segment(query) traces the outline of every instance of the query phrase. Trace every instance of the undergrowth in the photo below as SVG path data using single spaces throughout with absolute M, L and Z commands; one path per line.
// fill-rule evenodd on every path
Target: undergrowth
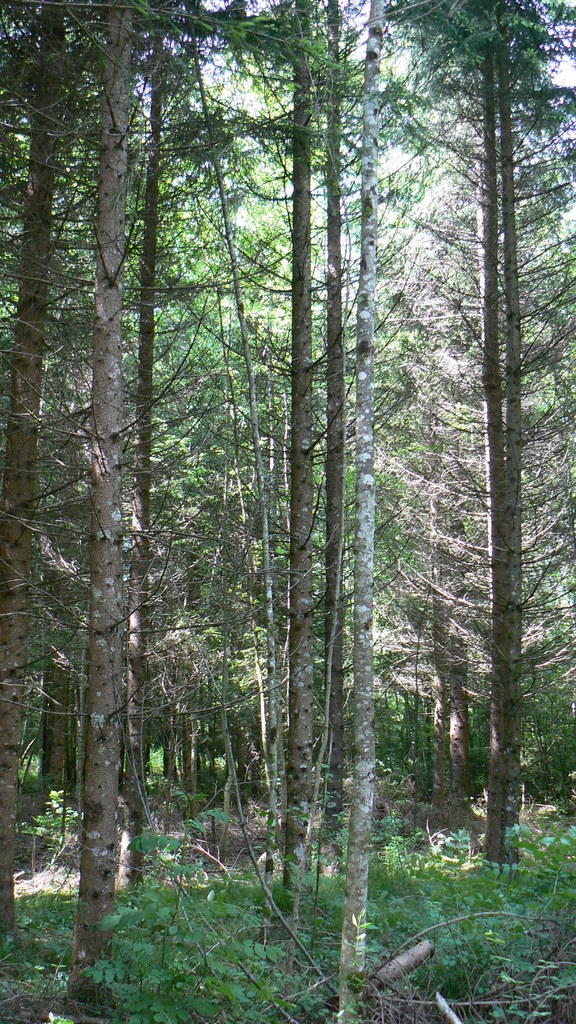
M 576 827 L 533 830 L 520 826 L 514 835 L 520 851 L 520 868 L 502 873 L 483 863 L 464 831 L 430 838 L 392 819 L 380 823 L 374 837 L 367 922 L 369 974 L 398 952 L 425 938 L 434 944 L 434 956 L 395 989 L 390 998 L 430 1001 L 437 989 L 466 1021 L 535 1023 L 541 1020 L 568 1020 L 558 1011 L 576 991 L 576 940 L 573 925 L 576 902 Z M 115 912 L 104 923 L 114 934 L 109 956 L 96 964 L 90 973 L 105 995 L 106 1021 L 134 1024 L 188 1024 L 201 1021 L 273 1024 L 283 1019 L 304 1024 L 333 1020 L 343 892 L 343 874 L 309 875 L 305 882 L 299 935 L 314 964 L 297 949 L 294 968 L 288 977 L 285 968 L 287 936 L 266 906 L 252 870 L 213 878 L 201 860 L 190 860 L 187 844 L 172 836 L 150 835 L 141 839 L 147 862 L 147 882 L 141 888 L 119 896 Z M 63 1011 L 74 906 L 69 894 L 37 894 L 19 898 L 20 939 L 16 943 L 5 940 L 0 948 L 2 988 L 40 994 L 52 1000 L 51 1009 Z M 273 892 L 279 905 L 289 914 L 290 896 L 277 884 Z M 426 1020 L 436 1020 L 430 1007 Z

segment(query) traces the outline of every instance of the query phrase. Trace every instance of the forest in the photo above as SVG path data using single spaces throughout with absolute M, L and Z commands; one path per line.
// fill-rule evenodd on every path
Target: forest
M 576 8 L 570 0 L 2 0 L 0 18 L 0 1024 L 442 1024 L 576 1022 L 576 444 Z

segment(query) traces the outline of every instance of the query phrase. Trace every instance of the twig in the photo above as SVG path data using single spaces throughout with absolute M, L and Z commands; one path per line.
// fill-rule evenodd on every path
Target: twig
M 425 936 L 445 927 L 449 927 L 462 921 L 469 921 L 484 918 L 492 918 L 496 917 L 509 918 L 525 921 L 533 921 L 539 924 L 543 922 L 535 916 L 530 915 L 518 914 L 511 911 L 480 911 L 459 915 L 439 922 L 424 929 L 410 938 L 398 948 L 398 952 L 402 951 L 407 947 L 412 948 L 416 940 L 420 940 Z
M 438 991 L 435 994 L 435 1001 L 437 1006 L 445 1018 L 452 1024 L 463 1024 L 462 1020 L 454 1012 L 446 1001 Z
M 201 842 L 195 840 L 192 844 L 193 848 L 197 850 L 217 865 L 224 874 L 228 875 L 229 873 L 227 868 L 218 857 L 210 853 Z

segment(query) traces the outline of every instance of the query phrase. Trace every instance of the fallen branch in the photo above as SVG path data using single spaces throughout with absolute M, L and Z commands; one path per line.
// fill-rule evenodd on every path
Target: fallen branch
M 433 945 L 427 941 L 423 941 L 399 955 L 370 975 L 369 981 L 376 988 L 386 987 L 415 970 L 425 962 L 433 955 L 434 949 Z
M 452 1024 L 464 1024 L 437 990 L 435 997 L 435 1001 L 438 1008 L 446 1019 Z

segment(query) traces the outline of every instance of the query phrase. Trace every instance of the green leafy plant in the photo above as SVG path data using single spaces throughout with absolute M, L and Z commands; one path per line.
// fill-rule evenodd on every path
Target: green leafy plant
M 44 812 L 35 816 L 32 820 L 32 824 L 25 826 L 24 831 L 43 839 L 47 847 L 56 857 L 75 833 L 78 826 L 78 812 L 65 803 L 63 791 L 51 790 Z
M 491 1019 L 522 1020 L 529 1014 L 531 1019 L 549 1018 L 551 993 L 561 1000 L 571 988 L 576 970 L 576 951 L 573 947 L 573 911 L 576 894 L 576 828 L 557 825 L 545 831 L 522 826 L 514 830 L 514 841 L 519 849 L 519 870 L 507 875 L 483 863 L 481 855 L 475 853 L 465 830 L 438 837 L 433 844 L 407 854 L 400 868 L 379 855 L 372 863 L 368 917 L 373 926 L 369 933 L 371 955 L 377 963 L 384 947 L 389 955 L 406 944 L 407 936 L 427 936 L 435 946 L 435 957 L 409 979 L 427 990 L 439 989 L 448 998 L 456 1001 L 491 997 L 497 991 Z
M 186 863 L 184 842 L 173 837 L 149 834 L 138 839 L 139 847 L 145 850 L 159 880 L 149 884 L 117 905 L 117 909 L 102 922 L 102 926 L 114 932 L 112 955 L 99 961 L 88 972 L 93 981 L 109 990 L 118 1004 L 130 1009 L 130 1024 L 179 1024 L 194 1015 L 217 1018 L 225 1009 L 229 1019 L 240 1018 L 257 1004 L 264 1020 L 267 1002 L 281 1000 L 278 965 L 284 954 L 283 947 L 259 940 L 262 933 L 262 908 L 254 902 L 254 891 L 238 881 L 208 884 L 201 862 Z
M 436 955 L 411 975 L 406 984 L 427 999 L 438 988 L 450 1002 L 477 1000 L 491 1003 L 486 1020 L 519 1022 L 551 1019 L 552 1000 L 562 1002 L 576 985 L 576 948 L 573 938 L 574 901 L 576 897 L 576 827 L 557 823 L 542 828 L 520 826 L 512 836 L 519 849 L 519 871 L 509 878 L 493 871 L 473 849 L 464 830 L 403 851 L 401 862 L 390 857 L 386 845 L 376 842 L 372 856 L 368 912 L 357 927 L 366 934 L 369 970 L 422 936 L 431 939 Z M 188 1024 L 191 1019 L 229 1020 L 232 1024 L 275 1024 L 285 1013 L 304 1024 L 323 1024 L 333 1018 L 327 989 L 299 970 L 289 977 L 283 972 L 287 938 L 273 919 L 264 918 L 262 894 L 252 871 L 209 877 L 209 865 L 193 855 L 197 825 L 190 821 L 182 837 L 148 833 L 137 841 L 146 854 L 148 879 L 142 887 L 119 896 L 115 910 L 103 924 L 114 932 L 109 954 L 91 968 L 91 977 L 111 995 L 110 1024 Z M 5 940 L 0 947 L 3 965 L 15 984 L 50 1001 L 56 1016 L 59 999 L 64 1008 L 74 900 L 68 893 L 30 894 L 19 899 L 20 942 Z M 336 977 L 341 924 L 343 876 L 319 876 L 317 883 L 303 886 L 300 934 L 327 977 Z M 390 841 L 403 824 L 385 823 Z M 53 1022 L 63 1024 L 67 1019 L 63 1008 Z

